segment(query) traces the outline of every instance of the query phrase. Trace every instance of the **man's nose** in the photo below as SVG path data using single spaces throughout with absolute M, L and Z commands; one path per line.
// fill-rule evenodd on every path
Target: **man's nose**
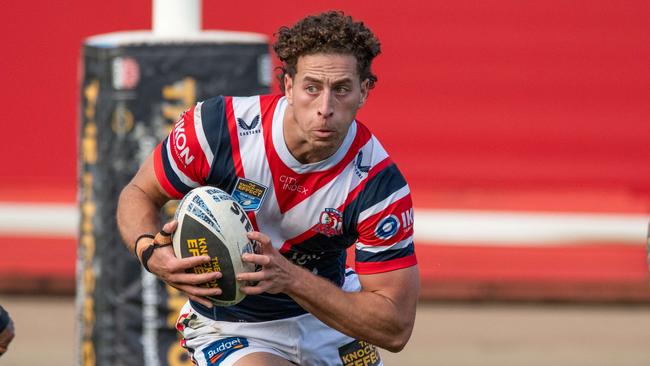
M 318 114 L 326 118 L 330 117 L 333 113 L 334 109 L 333 108 L 333 99 L 330 90 L 324 90 L 320 97 L 320 103 L 318 109 Z

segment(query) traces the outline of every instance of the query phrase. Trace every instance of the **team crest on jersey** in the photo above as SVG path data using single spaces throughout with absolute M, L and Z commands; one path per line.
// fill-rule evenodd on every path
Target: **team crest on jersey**
M 267 188 L 267 187 L 251 180 L 242 178 L 238 178 L 232 193 L 232 197 L 240 204 L 245 211 L 257 211 L 263 202 Z
M 242 118 L 236 118 L 237 121 L 239 126 L 243 131 L 239 132 L 240 136 L 244 136 L 249 135 L 260 133 L 260 129 L 258 128 L 260 117 L 260 115 L 255 115 L 250 122 L 248 122 Z
M 339 210 L 332 208 L 326 208 L 321 214 L 319 218 L 319 223 L 315 225 L 312 229 L 314 231 L 330 237 L 342 234 L 343 221 L 341 212 Z

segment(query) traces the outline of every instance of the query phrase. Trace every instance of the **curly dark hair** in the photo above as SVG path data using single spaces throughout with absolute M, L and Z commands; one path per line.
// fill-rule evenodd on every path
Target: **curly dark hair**
M 329 53 L 350 54 L 356 58 L 358 71 L 361 81 L 368 80 L 369 89 L 373 88 L 377 78 L 371 71 L 372 60 L 381 52 L 379 40 L 362 22 L 356 22 L 349 16 L 340 11 L 330 11 L 315 15 L 308 16 L 300 20 L 291 28 L 284 26 L 277 31 L 277 41 L 273 44 L 273 48 L 282 63 L 278 77 L 280 82 L 280 88 L 284 93 L 284 76 L 289 75 L 292 79 L 296 73 L 296 66 L 300 56 L 321 53 Z

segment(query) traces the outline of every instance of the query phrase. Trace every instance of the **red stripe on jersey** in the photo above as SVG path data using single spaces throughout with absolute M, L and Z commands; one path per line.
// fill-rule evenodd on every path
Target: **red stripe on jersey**
M 282 253 L 286 252 L 293 246 L 301 243 L 317 234 L 318 233 L 310 228 L 308 230 L 297 236 L 284 242 L 282 246 L 279 251 Z
M 205 184 L 205 180 L 209 173 L 210 167 L 196 134 L 194 122 L 194 108 L 191 108 L 183 114 L 173 127 L 170 133 L 168 143 L 168 148 L 179 170 L 192 180 L 200 184 Z
M 173 185 L 168 180 L 163 166 L 162 149 L 162 142 L 155 148 L 153 157 L 154 163 L 154 169 L 156 177 L 158 181 L 161 186 L 169 196 L 173 198 L 178 199 L 182 198 L 184 195 L 175 189 Z
M 412 206 L 410 194 L 392 203 L 383 210 L 367 218 L 358 224 L 357 229 L 359 233 L 359 241 L 364 244 L 369 245 L 388 245 L 396 243 L 412 235 L 413 233 L 413 223 L 411 214 Z M 382 220 L 393 214 L 397 219 L 400 225 L 398 230 L 394 235 L 387 239 L 378 238 L 375 232 L 377 226 Z
M 238 136 L 237 124 L 235 116 L 232 97 L 229 96 L 224 98 L 228 129 L 230 136 L 232 152 L 232 157 L 236 174 L 239 177 L 245 178 L 245 175 L 242 162 Z M 255 215 L 253 211 L 248 211 L 246 213 L 255 231 L 259 231 L 259 227 L 257 223 Z
M 228 128 L 230 136 L 232 152 L 232 157 L 236 174 L 239 177 L 244 177 L 244 173 L 242 163 L 239 144 L 237 128 L 237 123 L 235 118 L 233 106 L 232 101 L 232 97 L 224 97 L 225 106 L 226 112 L 226 116 L 228 124 Z
M 359 123 L 357 123 L 357 133 L 352 144 L 344 157 L 338 164 L 331 168 L 324 171 L 299 174 L 290 168 L 282 161 L 273 144 L 271 128 L 272 120 L 272 116 L 266 116 L 269 121 L 265 121 L 264 136 L 267 146 L 266 150 L 267 158 L 273 179 L 273 185 L 281 214 L 287 211 L 306 199 L 312 194 L 336 178 L 356 156 L 361 147 L 365 145 L 371 138 L 369 130 Z M 286 187 L 303 187 L 298 189 L 284 188 Z M 301 189 L 305 189 L 304 193 Z
M 355 271 L 360 275 L 366 275 L 387 272 L 400 269 L 407 268 L 413 266 L 417 264 L 417 259 L 414 253 L 409 256 L 386 261 L 380 262 L 355 262 Z
M 392 163 L 391 159 L 387 157 L 376 165 L 370 169 L 367 176 L 354 190 L 350 192 L 343 204 L 336 209 L 343 213 L 345 209 L 353 201 L 354 201 L 365 186 L 367 182 Z M 293 246 L 299 244 L 304 241 L 307 240 L 318 233 L 314 231 L 311 228 L 299 235 L 286 241 L 282 246 L 280 250 L 283 253 L 287 251 Z

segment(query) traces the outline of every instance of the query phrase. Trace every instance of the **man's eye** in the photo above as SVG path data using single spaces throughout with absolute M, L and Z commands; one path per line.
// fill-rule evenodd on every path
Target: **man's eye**
M 317 86 L 310 85 L 305 88 L 305 90 L 309 93 L 315 93 L 319 90 L 315 87 Z
M 335 88 L 335 92 L 339 94 L 345 94 L 350 91 L 349 90 L 347 87 L 342 86 Z

